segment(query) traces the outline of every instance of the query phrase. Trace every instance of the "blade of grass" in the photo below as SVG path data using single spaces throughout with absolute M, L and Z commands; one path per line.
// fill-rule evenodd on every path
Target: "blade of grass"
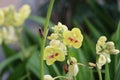
M 98 30 L 95 29 L 95 28 L 86 17 L 84 17 L 84 21 L 87 26 L 87 27 L 92 35 L 96 38 L 99 38 L 101 34 Z

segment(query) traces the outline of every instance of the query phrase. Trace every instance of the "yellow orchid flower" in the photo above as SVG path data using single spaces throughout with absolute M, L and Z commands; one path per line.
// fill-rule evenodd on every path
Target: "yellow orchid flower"
M 61 40 L 63 38 L 62 34 L 63 36 L 63 32 L 68 30 L 67 26 L 63 25 L 62 23 L 58 22 L 58 25 L 56 25 L 52 28 L 54 31 L 54 33 L 53 33 L 49 36 L 48 37 L 49 40 L 57 39 Z
M 14 24 L 13 25 L 17 27 L 18 26 L 22 25 L 24 22 L 23 16 L 19 13 L 15 12 L 17 13 L 14 13 Z
M 15 11 L 14 6 L 10 5 L 12 6 L 6 7 L 8 8 L 3 8 L 5 19 L 4 17 L 4 21 L 3 25 L 7 27 L 12 26 L 14 22 L 13 18 L 14 20 L 14 13 Z
M 64 52 L 63 54 L 61 50 L 52 46 L 47 46 L 44 51 L 44 60 L 46 60 L 47 65 L 51 65 L 52 64 L 56 61 L 64 61 L 65 60 L 65 56 Z
M 53 29 L 54 29 L 54 33 L 62 33 L 63 31 L 67 31 L 68 29 L 66 25 L 64 25 L 60 22 L 59 21 L 57 26 L 56 24 Z
M 69 46 L 73 46 L 75 48 L 80 48 L 82 44 L 83 39 L 83 35 L 82 35 L 80 30 L 78 28 L 74 28 L 70 31 L 64 31 L 63 34 L 64 40 L 63 38 L 63 43 Z
M 65 45 L 66 44 L 64 44 L 59 40 L 51 40 L 50 42 L 50 46 L 54 46 L 52 47 L 57 48 L 61 50 L 63 54 L 64 53 L 66 56 L 67 54 L 67 49 Z
M 19 9 L 19 13 L 23 16 L 23 19 L 29 18 L 27 17 L 30 15 L 31 11 L 31 9 L 29 5 L 26 4 L 24 5 Z
M 2 25 L 4 21 L 4 13 L 2 9 L 0 9 L 0 25 Z
M 49 40 L 57 39 L 59 36 L 57 35 L 59 34 L 53 33 L 49 36 L 48 37 Z

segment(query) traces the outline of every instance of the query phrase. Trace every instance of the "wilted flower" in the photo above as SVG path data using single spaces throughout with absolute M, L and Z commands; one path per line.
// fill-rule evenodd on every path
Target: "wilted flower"
M 52 64 L 56 61 L 64 61 L 65 59 L 65 54 L 58 48 L 56 48 L 52 46 L 47 46 L 44 51 L 44 60 L 46 60 L 47 65 L 51 65 Z
M 104 55 L 100 55 L 97 62 L 97 66 L 100 70 L 101 68 L 104 64 L 106 64 L 107 61 L 105 56 Z
M 99 56 L 97 63 L 96 63 L 99 69 L 101 69 L 101 68 L 105 63 L 106 65 L 106 62 L 110 63 L 111 62 L 110 55 L 111 54 L 118 54 L 120 52 L 117 48 L 116 50 L 115 47 L 114 43 L 110 41 L 109 42 L 105 42 L 107 41 L 107 38 L 105 36 L 101 36 L 98 40 L 97 44 L 96 45 L 96 52 Z
M 118 54 L 120 51 L 117 49 L 115 49 L 115 46 L 113 42 L 107 42 L 106 45 L 106 49 L 109 54 Z
M 54 77 L 53 79 L 51 75 L 44 75 L 44 80 L 54 80 Z
M 76 58 L 72 57 L 71 56 L 71 60 L 70 63 L 68 59 L 67 61 L 68 65 L 68 71 L 67 75 L 68 77 L 72 77 L 75 76 L 73 77 L 77 76 L 77 75 L 79 71 L 79 70 Z
M 77 48 L 81 47 L 83 39 L 83 35 L 82 35 L 80 30 L 78 28 L 74 28 L 70 31 L 64 31 L 63 34 L 64 40 L 63 38 L 63 43 L 69 46 L 74 46 L 72 47 Z
M 102 54 L 100 53 L 104 50 L 106 41 L 107 41 L 107 38 L 105 36 L 101 36 L 98 40 L 96 46 L 96 53 L 98 54 Z

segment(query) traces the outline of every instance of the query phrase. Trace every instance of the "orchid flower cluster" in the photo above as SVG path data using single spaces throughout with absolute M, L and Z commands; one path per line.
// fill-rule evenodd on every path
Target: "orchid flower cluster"
M 96 63 L 98 68 L 101 69 L 103 65 L 107 64 L 105 63 L 110 63 L 111 61 L 110 56 L 111 54 L 115 54 L 115 55 L 119 53 L 120 52 L 117 48 L 116 50 L 115 47 L 114 42 L 111 41 L 107 42 L 106 43 L 107 39 L 105 36 L 101 36 L 98 40 L 96 46 L 96 53 L 98 56 L 98 58 L 97 63 Z
M 55 31 L 49 36 L 48 37 L 48 38 L 50 41 L 49 45 L 45 47 L 47 48 L 44 49 L 44 60 L 46 60 L 46 64 L 48 65 L 52 65 L 55 61 L 64 61 L 66 57 L 67 56 L 69 55 L 70 57 L 70 61 L 68 58 L 67 61 L 68 67 L 68 71 L 66 75 L 66 79 L 68 80 L 72 80 L 72 78 L 76 76 L 79 70 L 78 67 L 76 58 L 72 57 L 68 54 L 69 51 L 68 50 L 69 47 L 80 48 L 82 44 L 83 40 L 83 36 L 80 30 L 81 29 L 75 28 L 74 27 L 71 31 L 69 30 L 68 30 L 67 26 L 64 25 L 59 22 L 57 26 L 56 24 L 53 29 Z M 54 78 L 53 78 L 49 75 L 45 75 L 45 78 L 45 80 L 54 80 Z M 46 77 L 46 76 L 50 76 L 48 77 Z
M 81 63 L 77 63 L 77 59 L 75 57 L 71 57 L 68 50 L 69 47 L 80 48 L 82 45 L 83 40 L 83 36 L 80 30 L 81 29 L 75 28 L 74 27 L 71 31 L 69 30 L 68 30 L 67 26 L 64 25 L 59 22 L 57 26 L 56 24 L 53 28 L 54 32 L 49 36 L 48 37 L 48 38 L 50 41 L 49 45 L 45 47 L 44 52 L 44 60 L 46 60 L 46 64 L 48 65 L 52 65 L 55 61 L 64 61 L 67 57 L 68 72 L 67 71 L 65 79 L 68 80 L 75 80 L 72 78 L 76 77 L 79 71 L 78 64 L 79 64 Z M 89 63 L 91 67 L 98 67 L 96 68 L 101 69 L 103 65 L 107 64 L 105 63 L 109 63 L 111 62 L 110 55 L 111 54 L 118 54 L 120 52 L 117 48 L 116 50 L 115 47 L 114 42 L 111 41 L 107 42 L 106 43 L 107 39 L 105 36 L 101 36 L 98 40 L 96 46 L 96 53 L 98 57 L 97 62 L 96 60 L 96 64 L 92 63 Z M 54 78 L 50 75 L 44 75 L 44 79 L 47 80 L 54 80 L 58 77 L 54 77 Z M 86 65 L 82 64 L 80 64 L 84 66 Z M 69 56 L 69 59 L 68 57 L 65 56 Z
M 20 32 L 22 28 L 18 26 L 21 26 L 28 17 L 30 14 L 31 10 L 29 5 L 26 4 L 22 6 L 18 11 L 19 12 L 15 11 L 14 6 L 4 7 L 6 8 L 0 8 L 0 43 L 1 45 L 3 41 L 6 43 L 11 43 L 17 41 L 17 37 L 16 33 L 17 29 L 19 33 Z M 18 29 L 19 27 L 19 31 Z

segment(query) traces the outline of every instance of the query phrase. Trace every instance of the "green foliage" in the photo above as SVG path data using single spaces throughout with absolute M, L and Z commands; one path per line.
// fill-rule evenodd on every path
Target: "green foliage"
M 77 50 L 72 48 L 70 49 L 71 55 L 77 58 L 78 62 L 80 62 L 88 66 L 88 62 L 96 62 L 96 55 L 95 46 L 98 38 L 103 35 L 107 36 L 108 39 L 114 41 L 116 45 L 116 46 L 120 51 L 120 22 L 119 25 L 118 22 L 120 15 L 116 8 L 116 4 L 114 1 L 110 0 L 110 1 L 114 3 L 112 4 L 106 2 L 106 5 L 100 5 L 93 0 L 86 0 L 86 2 L 83 0 L 56 0 L 54 8 L 54 13 L 57 13 L 56 16 L 58 16 L 58 17 L 62 23 L 66 23 L 68 19 L 64 19 L 60 17 L 61 16 L 63 16 L 64 17 L 67 12 L 67 9 L 66 12 L 62 10 L 65 6 L 65 10 L 67 8 L 71 10 L 72 15 L 69 17 L 71 17 L 71 21 L 70 22 L 72 25 L 69 26 L 75 26 L 81 29 L 84 36 L 84 41 L 82 47 L 82 48 Z M 18 52 L 13 50 L 5 44 L 2 44 L 2 47 L 4 51 L 4 56 L 5 54 L 6 58 L 3 62 L 0 63 L 0 78 L 2 77 L 5 72 L 6 71 L 10 71 L 10 75 L 8 76 L 8 80 L 28 80 L 29 78 L 33 80 L 37 80 L 40 79 L 40 68 L 39 53 L 40 45 L 39 40 L 41 39 L 40 35 L 36 35 L 28 30 L 29 29 L 24 29 L 22 41 L 23 41 L 25 47 L 25 51 L 24 51 L 26 55 L 30 55 L 27 57 L 26 58 L 22 51 Z M 110 79 L 107 77 L 103 78 L 106 80 L 119 80 L 120 78 L 120 55 L 114 56 L 116 55 L 113 55 L 111 56 L 112 62 L 105 67 L 109 67 L 109 69 L 102 69 L 102 75 L 105 75 L 105 72 L 110 72 Z M 96 73 L 97 72 L 94 68 L 92 69 L 86 68 L 88 67 L 79 66 L 79 72 L 77 76 L 77 80 L 97 80 L 98 76 Z M 44 64 L 44 68 L 45 74 L 50 74 L 54 77 L 58 75 L 65 75 L 63 68 L 66 62 L 65 60 L 63 63 L 56 62 L 56 63 L 51 66 L 47 66 L 45 62 Z M 34 16 L 30 16 L 29 19 L 37 23 L 37 24 L 44 25 L 45 23 L 45 18 L 43 17 Z M 46 9 L 47 4 L 45 4 L 40 11 L 44 10 L 43 13 Z M 49 27 L 50 28 L 54 26 L 54 22 L 50 22 Z M 63 7 L 63 8 L 59 7 L 62 3 Z M 62 15 L 57 15 L 58 13 L 61 14 Z M 64 14 L 62 14 L 60 13 L 64 12 Z M 118 27 L 117 28 L 117 24 L 118 24 Z M 70 8 L 68 7 L 71 6 Z M 110 7 L 113 6 L 112 8 Z

